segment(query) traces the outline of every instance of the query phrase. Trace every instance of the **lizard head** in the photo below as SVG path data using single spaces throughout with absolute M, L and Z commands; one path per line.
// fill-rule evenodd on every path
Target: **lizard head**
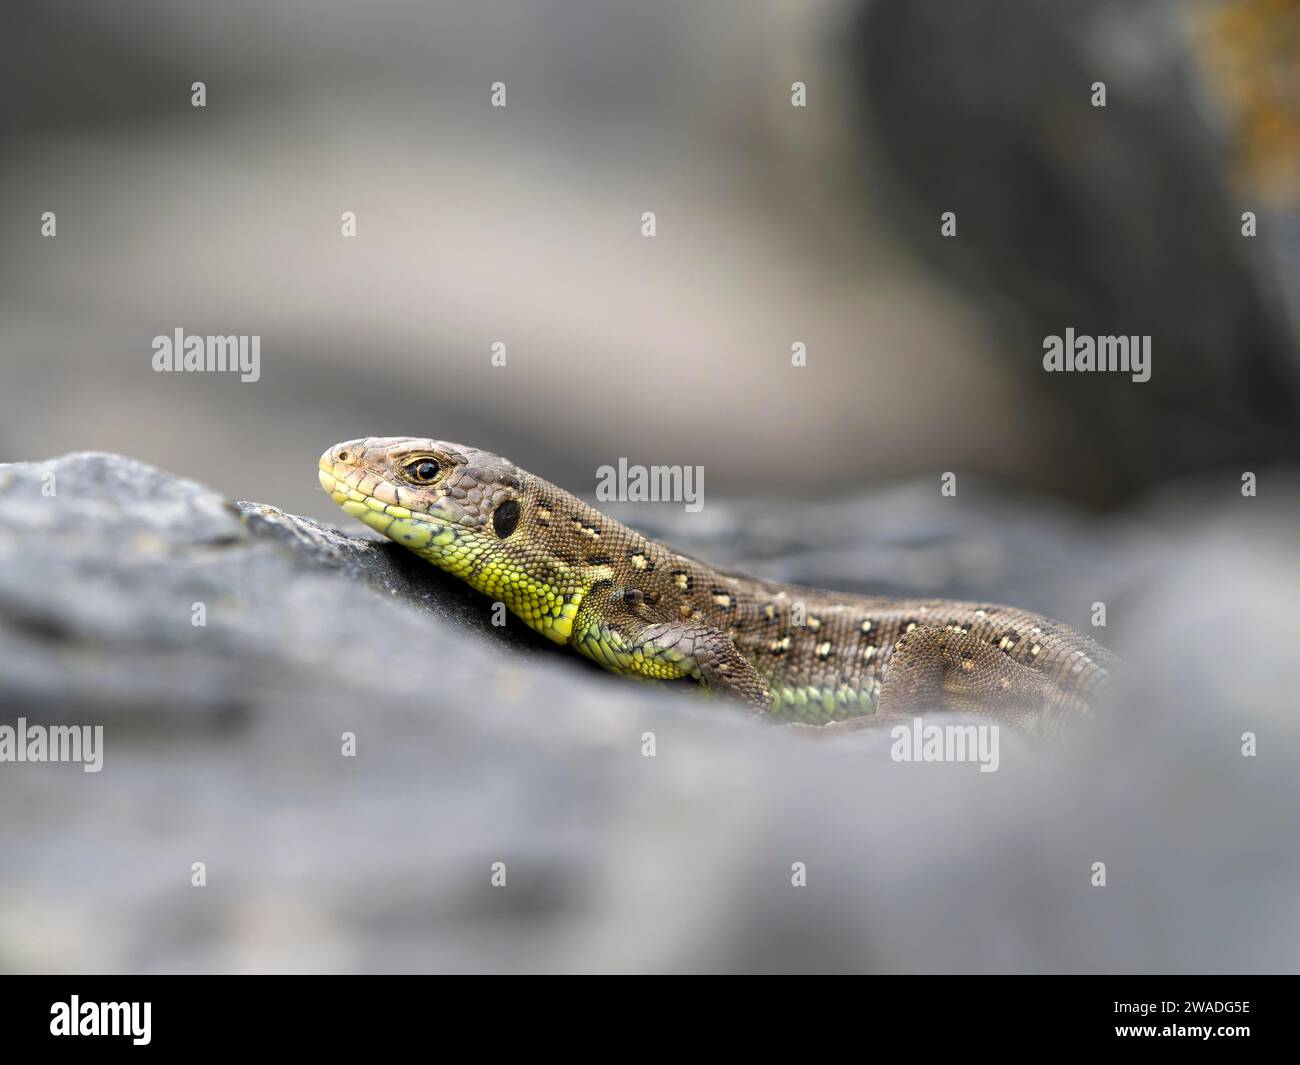
M 424 438 L 368 438 L 343 442 L 328 449 L 319 460 L 320 485 L 346 513 L 483 592 L 501 600 L 532 627 L 561 643 L 568 637 L 581 595 L 572 573 L 525 535 L 531 522 L 548 522 L 550 515 L 538 490 L 539 481 L 498 455 L 452 443 Z
M 392 539 L 422 554 L 441 554 L 436 547 L 463 548 L 479 540 L 485 543 L 506 541 L 517 527 L 524 502 L 524 473 L 503 457 L 465 446 L 427 438 L 368 438 L 343 442 L 328 449 L 319 460 L 320 485 L 343 510 Z

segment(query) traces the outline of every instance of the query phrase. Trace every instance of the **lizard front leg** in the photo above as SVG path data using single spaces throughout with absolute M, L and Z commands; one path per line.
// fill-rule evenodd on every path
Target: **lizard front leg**
M 661 622 L 648 625 L 636 633 L 635 645 L 647 660 L 667 659 L 681 664 L 685 675 L 691 676 L 706 689 L 747 702 L 757 712 L 767 712 L 772 707 L 773 697 L 767 682 L 741 653 L 727 634 L 716 628 L 686 623 Z
M 713 627 L 682 621 L 648 620 L 641 614 L 647 607 L 640 595 L 627 596 L 624 590 L 602 590 L 587 597 L 576 619 L 570 643 L 575 649 L 613 672 L 659 680 L 671 680 L 688 677 L 707 689 L 744 701 L 760 713 L 771 709 L 773 698 L 767 683 L 725 632 Z

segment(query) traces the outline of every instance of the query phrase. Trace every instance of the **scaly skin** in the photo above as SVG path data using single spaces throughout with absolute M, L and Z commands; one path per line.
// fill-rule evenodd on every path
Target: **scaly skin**
M 1096 642 L 1069 627 L 1012 607 L 940 600 L 890 599 L 830 593 L 724 573 L 624 527 L 571 494 L 490 453 L 429 438 L 370 438 L 337 444 L 320 457 L 320 483 L 344 511 L 503 604 L 538 632 L 591 658 L 613 672 L 661 680 L 689 678 L 712 690 L 741 699 L 762 714 L 811 725 L 849 722 L 864 725 L 941 708 L 984 714 L 1032 733 L 1046 732 L 1083 713 L 1111 677 L 1116 659 Z

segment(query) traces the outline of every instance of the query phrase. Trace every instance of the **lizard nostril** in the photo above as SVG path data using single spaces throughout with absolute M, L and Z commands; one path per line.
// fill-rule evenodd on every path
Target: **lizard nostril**
M 344 462 L 348 462 L 351 460 L 351 456 L 347 450 L 342 450 L 337 453 L 336 457 L 338 461 Z

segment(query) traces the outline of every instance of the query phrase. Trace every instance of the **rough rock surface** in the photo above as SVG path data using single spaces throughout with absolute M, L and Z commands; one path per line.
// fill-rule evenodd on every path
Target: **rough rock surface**
M 1128 704 L 1059 745 L 1034 749 L 1003 735 L 999 770 L 891 762 L 888 736 L 822 742 L 763 725 L 730 708 L 610 678 L 511 623 L 494 629 L 486 600 L 388 543 L 352 537 L 265 505 L 228 502 L 199 485 L 117 456 L 81 453 L 39 464 L 0 465 L 0 720 L 104 725 L 103 771 L 62 764 L 0 764 L 0 969 L 65 971 L 750 970 L 1003 971 L 1294 970 L 1300 962 L 1299 731 L 1296 714 L 1294 512 L 1258 501 L 1211 511 L 1180 496 L 1101 524 L 1003 498 L 955 506 L 927 485 L 811 509 L 796 523 L 757 504 L 710 504 L 702 518 L 655 510 L 656 531 L 698 554 L 791 580 L 902 592 L 993 595 L 1085 624 L 1094 598 L 1110 604 L 1108 639 L 1137 666 Z M 1241 757 L 1244 730 L 1258 733 L 1259 756 Z M 191 886 L 192 863 L 206 863 L 207 886 Z M 807 887 L 791 885 L 794 862 L 807 863 Z M 356 733 L 356 757 L 341 756 L 343 733 Z M 1097 861 L 1107 863 L 1107 887 L 1091 885 Z M 494 862 L 505 862 L 506 886 L 490 884 Z

